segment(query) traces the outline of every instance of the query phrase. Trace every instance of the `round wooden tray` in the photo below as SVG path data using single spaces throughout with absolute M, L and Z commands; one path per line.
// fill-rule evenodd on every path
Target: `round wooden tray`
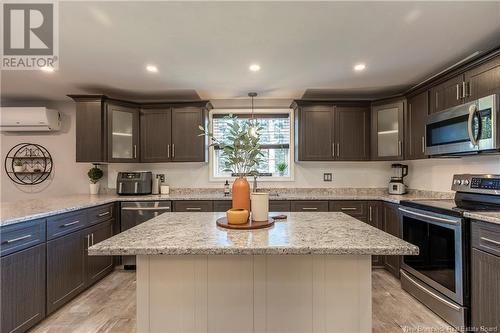
M 268 217 L 268 221 L 250 221 L 244 224 L 229 224 L 227 220 L 227 217 L 221 217 L 216 220 L 217 227 L 218 226 L 228 229 L 242 230 L 246 230 L 259 229 L 271 227 L 274 223 L 274 219 Z

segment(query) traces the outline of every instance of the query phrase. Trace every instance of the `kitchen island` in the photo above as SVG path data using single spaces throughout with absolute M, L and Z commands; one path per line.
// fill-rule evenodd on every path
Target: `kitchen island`
M 277 221 L 272 228 L 250 231 L 227 230 L 217 227 L 214 221 L 225 213 L 170 213 L 161 215 L 89 248 L 89 255 L 137 255 L 137 302 L 138 332 L 371 332 L 371 255 L 418 255 L 418 248 L 343 213 L 326 212 L 322 213 L 288 213 L 287 221 Z

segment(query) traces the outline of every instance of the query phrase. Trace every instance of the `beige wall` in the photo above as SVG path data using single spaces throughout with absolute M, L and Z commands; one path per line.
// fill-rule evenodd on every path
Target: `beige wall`
M 45 106 L 59 110 L 62 116 L 62 128 L 59 132 L 7 133 L 0 133 L 1 147 L 2 168 L 1 179 L 1 201 L 10 201 L 48 196 L 56 196 L 74 193 L 87 193 L 89 188 L 86 173 L 91 165 L 87 163 L 75 163 L 75 112 L 74 103 L 69 102 L 65 103 L 50 104 L 40 103 L 23 103 L 22 106 Z M 3 162 L 8 151 L 15 145 L 22 142 L 35 143 L 42 145 L 49 150 L 54 162 L 54 170 L 49 179 L 39 185 L 31 186 L 21 186 L 14 183 L 8 178 L 5 172 Z M 20 106 L 19 102 L 8 106 Z

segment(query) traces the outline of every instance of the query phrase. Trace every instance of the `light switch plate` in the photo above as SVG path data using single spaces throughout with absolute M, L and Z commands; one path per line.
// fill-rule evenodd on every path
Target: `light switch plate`
M 325 182 L 331 182 L 332 180 L 332 173 L 325 173 L 322 175 L 324 176 L 323 179 Z

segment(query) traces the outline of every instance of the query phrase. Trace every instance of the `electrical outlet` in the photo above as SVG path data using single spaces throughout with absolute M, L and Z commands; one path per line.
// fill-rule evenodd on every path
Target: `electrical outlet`
M 331 182 L 332 180 L 332 173 L 325 173 L 322 175 L 324 176 L 323 179 L 325 182 Z

